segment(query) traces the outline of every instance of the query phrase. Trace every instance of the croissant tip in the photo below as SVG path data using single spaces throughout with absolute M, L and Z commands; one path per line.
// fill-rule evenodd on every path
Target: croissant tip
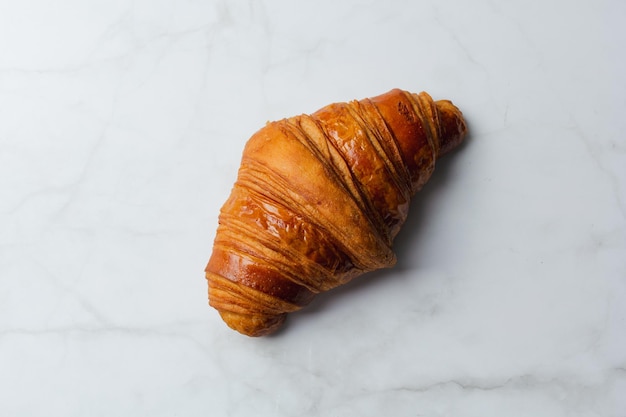
M 227 311 L 219 311 L 220 315 L 225 323 L 231 328 L 246 336 L 255 337 L 269 335 L 279 329 L 286 319 L 286 313 L 271 316 L 246 314 Z
M 467 126 L 461 111 L 449 100 L 440 100 L 435 102 L 440 115 L 441 127 L 440 144 L 438 158 L 450 152 L 462 143 L 467 133 Z

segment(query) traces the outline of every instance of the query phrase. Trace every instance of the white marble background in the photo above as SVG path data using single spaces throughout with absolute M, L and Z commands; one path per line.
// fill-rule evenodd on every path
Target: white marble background
M 626 2 L 618 0 L 442 1 L 248 1 L 100 0 L 0 1 L 0 416 L 531 416 L 535 417 L 626 416 L 626 28 Z M 444 160 L 413 206 L 410 220 L 397 242 L 398 268 L 372 274 L 319 298 L 308 308 L 290 318 L 286 329 L 272 338 L 250 339 L 229 330 L 207 304 L 203 270 L 211 250 L 219 210 L 235 178 L 243 143 L 267 120 L 313 111 L 330 102 L 376 95 L 394 87 L 429 92 L 436 98 L 451 98 L 465 113 L 472 133 L 466 147 Z

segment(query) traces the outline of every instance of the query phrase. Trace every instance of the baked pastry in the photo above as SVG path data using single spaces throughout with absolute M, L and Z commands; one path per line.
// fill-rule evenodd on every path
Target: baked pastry
M 245 335 L 258 336 L 273 333 L 283 322 L 287 314 L 306 306 L 317 294 L 341 285 L 366 272 L 392 266 L 396 261 L 392 248 L 393 241 L 405 220 L 411 198 L 430 179 L 436 160 L 460 144 L 466 135 L 466 125 L 460 111 L 448 100 L 433 101 L 427 93 L 416 94 L 396 89 L 379 96 L 351 102 L 331 104 L 310 115 L 302 115 L 268 123 L 251 137 L 245 146 L 236 182 L 228 199 L 222 207 L 212 253 L 206 269 L 209 291 L 209 304 L 214 307 L 229 326 Z

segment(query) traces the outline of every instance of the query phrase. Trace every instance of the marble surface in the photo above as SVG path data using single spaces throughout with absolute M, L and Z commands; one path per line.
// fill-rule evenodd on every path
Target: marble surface
M 265 1 L 3 1 L 0 11 L 0 416 L 531 416 L 535 417 L 626 416 L 626 50 L 625 1 L 401 1 L 367 2 L 327 0 L 313 2 Z M 203 270 L 210 254 L 219 208 L 231 189 L 245 140 L 268 120 L 313 111 L 331 102 L 377 95 L 395 87 L 451 99 L 463 110 L 472 132 L 466 146 L 440 163 L 432 180 L 416 199 L 396 246 L 397 268 L 373 273 L 316 299 L 308 308 L 291 316 L 283 332 L 269 338 L 247 338 L 228 329 L 207 303 Z

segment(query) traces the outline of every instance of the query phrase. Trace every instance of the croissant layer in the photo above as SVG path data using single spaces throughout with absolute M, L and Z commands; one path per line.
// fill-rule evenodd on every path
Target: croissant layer
M 209 304 L 218 310 L 224 321 L 235 330 L 250 336 L 261 336 L 277 330 L 289 313 L 305 307 L 316 295 L 341 285 L 366 272 L 393 266 L 396 260 L 391 245 L 406 218 L 411 197 L 430 179 L 437 159 L 459 145 L 466 135 L 466 126 L 461 112 L 448 100 L 433 101 L 427 93 L 416 94 L 395 89 L 376 97 L 345 103 L 331 104 L 310 115 L 302 115 L 268 123 L 251 137 L 245 146 L 236 182 L 221 211 L 212 254 L 206 268 L 209 291 Z

